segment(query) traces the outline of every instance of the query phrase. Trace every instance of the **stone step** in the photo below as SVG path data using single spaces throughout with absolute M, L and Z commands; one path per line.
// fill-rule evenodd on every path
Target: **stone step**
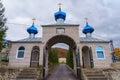
M 28 76 L 18 76 L 17 79 L 37 79 L 37 77 L 33 76 L 29 77 L 31 76 L 26 77 Z
M 36 79 L 14 79 L 17 80 L 38 80 Z
M 33 74 L 33 75 L 37 73 L 31 72 L 21 72 L 18 74 L 30 75 L 28 74 Z
M 84 72 L 87 78 L 87 80 L 108 80 L 106 76 L 104 75 L 102 70 L 97 70 L 93 69 L 95 70 L 90 69 L 92 70 L 87 71 L 89 70 L 84 70 Z
M 28 75 L 21 75 L 23 74 L 19 75 L 19 77 L 36 77 L 36 75 L 30 75 L 32 74 Z
M 105 76 L 86 76 L 89 78 L 105 78 Z
M 85 74 L 96 74 L 100 75 L 104 73 L 100 72 L 85 72 Z
M 18 74 L 21 74 L 27 75 L 32 74 L 37 74 L 34 72 L 25 72 L 23 71 Z
M 24 69 L 20 72 L 16 78 L 16 80 L 37 80 L 37 74 L 34 72 L 36 72 L 35 69 L 31 69 L 33 68 L 29 69 Z
M 88 77 L 105 77 L 105 75 L 85 75 Z
M 35 73 L 19 73 L 19 75 L 38 75 Z
M 30 69 L 24 69 L 24 71 L 35 71 L 37 69 L 33 68 L 28 68 Z
M 20 72 L 27 72 L 25 73 L 29 72 L 27 73 L 31 72 L 35 72 L 33 70 L 29 71 L 31 70 L 24 70 Z
M 88 80 L 109 80 L 106 78 L 88 78 Z

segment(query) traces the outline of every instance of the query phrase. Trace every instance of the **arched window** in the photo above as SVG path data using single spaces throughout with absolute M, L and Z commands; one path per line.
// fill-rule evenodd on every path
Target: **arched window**
M 17 58 L 24 58 L 24 54 L 25 48 L 22 46 L 18 48 L 18 51 Z
M 103 49 L 104 51 L 103 47 L 99 46 L 96 47 L 97 58 L 104 58 L 104 54 Z

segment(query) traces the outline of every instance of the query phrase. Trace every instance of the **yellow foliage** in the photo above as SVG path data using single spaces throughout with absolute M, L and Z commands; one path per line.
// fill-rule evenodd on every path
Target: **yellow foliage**
M 116 55 L 120 55 L 120 48 L 114 48 L 114 51 Z

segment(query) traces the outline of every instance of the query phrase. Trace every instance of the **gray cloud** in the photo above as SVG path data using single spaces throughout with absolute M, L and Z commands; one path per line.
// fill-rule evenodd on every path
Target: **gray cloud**
M 83 36 L 82 32 L 81 31 L 85 25 L 85 21 L 84 18 L 87 17 L 89 18 L 89 24 L 95 28 L 95 33 L 94 31 L 93 36 L 104 39 L 113 39 L 114 41 L 115 46 L 120 47 L 119 42 L 120 44 L 120 35 L 119 37 L 120 31 L 120 16 L 119 18 L 120 11 L 120 7 L 119 5 L 120 1 L 118 0 L 79 0 L 3 0 L 4 5 L 6 9 L 6 13 L 5 14 L 8 19 L 8 22 L 13 23 L 24 24 L 26 25 L 15 25 L 6 23 L 9 28 L 8 32 L 7 33 L 7 39 L 15 40 L 27 37 L 28 35 L 26 31 L 26 28 L 32 24 L 32 22 L 31 18 L 35 17 L 37 19 L 35 23 L 36 23 L 37 28 L 39 28 L 40 33 L 36 36 L 42 36 L 42 31 L 40 25 L 43 24 L 55 23 L 54 17 L 54 13 L 59 10 L 57 5 L 60 1 L 63 4 L 61 9 L 67 13 L 67 16 L 66 23 L 75 23 L 80 24 L 80 35 Z

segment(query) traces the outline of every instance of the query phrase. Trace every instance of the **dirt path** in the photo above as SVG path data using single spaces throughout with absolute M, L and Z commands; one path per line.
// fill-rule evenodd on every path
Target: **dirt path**
M 53 70 L 47 78 L 47 80 L 78 80 L 74 74 L 73 74 L 71 70 L 69 70 L 65 64 L 61 64 Z

